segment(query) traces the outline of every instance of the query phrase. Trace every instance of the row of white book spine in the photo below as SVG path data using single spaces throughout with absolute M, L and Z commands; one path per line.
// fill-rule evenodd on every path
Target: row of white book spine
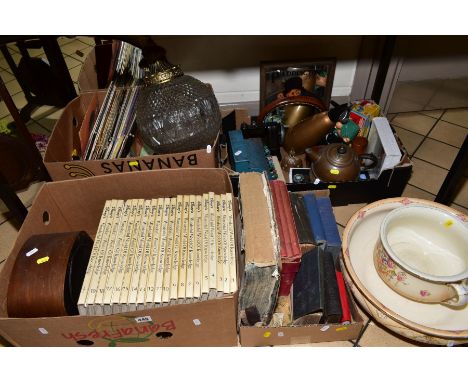
M 78 308 L 81 315 L 96 315 L 117 313 L 173 304 L 193 302 L 220 296 L 237 291 L 236 254 L 232 194 L 215 195 L 213 192 L 202 195 L 180 195 L 176 197 L 147 200 L 139 199 L 106 201 L 96 234 L 78 303 Z

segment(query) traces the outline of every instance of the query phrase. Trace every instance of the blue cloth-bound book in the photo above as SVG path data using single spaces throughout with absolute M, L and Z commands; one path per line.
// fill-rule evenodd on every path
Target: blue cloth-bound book
M 333 211 L 330 199 L 326 197 L 316 197 L 316 201 L 320 217 L 325 234 L 326 242 L 326 246 L 327 250 L 333 254 L 334 260 L 338 257 L 341 252 L 341 240 L 336 221 Z
M 324 247 L 326 243 L 326 235 L 324 230 L 324 226 L 320 215 L 316 197 L 312 194 L 306 194 L 303 198 L 304 202 L 307 212 L 310 226 L 313 233 L 316 245 Z

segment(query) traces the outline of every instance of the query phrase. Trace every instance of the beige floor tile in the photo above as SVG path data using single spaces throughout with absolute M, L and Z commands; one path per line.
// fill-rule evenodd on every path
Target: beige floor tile
M 463 87 L 462 89 L 458 88 L 459 84 L 457 84 L 457 81 L 444 80 L 444 84 L 443 88 L 437 91 L 426 106 L 426 108 L 431 109 L 439 109 L 458 108 L 465 107 L 468 103 L 468 84 Z
M 468 133 L 468 129 L 451 123 L 446 122 L 441 120 L 436 125 L 432 131 L 430 132 L 429 137 L 449 144 L 460 148 L 465 138 Z
M 391 106 L 389 108 L 389 112 L 391 113 L 412 112 L 424 109 L 425 104 L 423 103 L 425 102 L 420 102 L 417 100 L 412 100 L 406 99 L 399 97 L 395 97 L 395 94 L 391 102 Z
M 453 162 L 458 153 L 458 149 L 452 146 L 427 138 L 419 148 L 414 154 L 414 157 L 419 158 L 447 169 L 451 169 L 450 168 Z
M 81 61 L 77 60 L 70 56 L 66 55 L 65 54 L 64 59 L 66 63 L 67 67 L 69 70 L 74 68 L 77 66 L 78 66 L 82 65 Z
M 10 81 L 15 80 L 15 76 L 11 73 L 9 71 L 3 70 L 0 69 L 0 75 L 4 83 L 6 84 Z
M 21 92 L 11 96 L 11 97 L 17 109 L 20 110 L 27 104 L 27 101 L 24 95 L 25 94 Z M 1 102 L 0 103 L 0 118 L 10 114 L 8 109 L 7 109 L 6 105 L 3 101 Z
M 8 49 L 13 52 L 18 52 L 19 54 L 19 49 L 16 44 L 15 42 L 12 42 L 7 44 Z
M 93 48 L 94 47 L 88 46 L 86 48 L 82 48 L 78 50 L 79 51 L 72 54 L 70 54 L 70 56 L 77 60 L 81 61 L 79 62 L 84 62 L 88 54 Z
M 392 125 L 404 128 L 411 131 L 422 135 L 426 135 L 434 125 L 436 121 L 435 119 L 418 113 L 401 113 L 396 116 L 392 121 Z
M 0 119 L 4 119 L 5 117 L 9 115 L 9 112 L 6 106 L 5 102 L 1 101 L 0 102 Z
M 401 128 L 399 127 L 394 127 L 395 130 L 397 134 L 401 140 L 409 155 L 412 155 L 424 138 L 424 136 L 412 132 Z
M 9 220 L 0 225 L 0 238 L 1 236 L 0 245 L 0 261 L 6 259 L 10 253 L 12 249 L 18 233 L 17 229 L 13 225 L 11 220 Z
M 468 128 L 468 109 L 459 109 L 455 110 L 447 110 L 444 114 L 441 119 L 445 121 L 453 123 L 458 125 L 463 126 Z
M 72 81 L 75 82 L 78 80 L 79 74 L 81 69 L 81 65 L 79 65 L 74 68 L 69 70 Z
M 412 159 L 413 165 L 413 170 L 412 175 L 408 183 L 427 191 L 437 196 L 437 194 L 448 172 L 448 171 L 441 168 L 415 158 Z
M 91 46 L 95 46 L 95 42 L 93 37 L 81 36 L 79 36 L 78 39 L 79 40 L 84 43 Z
M 358 344 L 363 347 L 412 347 L 422 345 L 420 344 L 402 337 L 391 331 L 373 322 L 371 322 L 365 331 Z
M 430 193 L 413 186 L 409 184 L 407 184 L 402 194 L 402 196 L 408 197 L 411 198 L 416 198 L 428 200 L 433 201 L 436 197 Z
M 61 46 L 62 53 L 68 55 L 73 55 L 78 50 L 89 48 L 89 45 L 86 44 L 82 42 L 77 39 L 75 39 L 75 40 L 67 44 Z
M 0 66 L 1 68 L 10 70 L 10 67 L 6 59 L 3 55 L 4 54 L 0 54 Z M 11 56 L 16 66 L 18 65 L 20 60 L 21 60 L 21 54 L 14 52 L 16 53 L 11 53 Z
M 38 123 L 46 129 L 48 130 L 49 134 L 53 131 L 54 128 L 57 121 L 57 119 L 54 119 L 49 116 L 46 117 L 41 119 L 36 122 Z
M 333 211 L 337 222 L 338 223 L 344 226 L 346 226 L 347 223 L 350 218 L 355 212 L 361 208 L 366 205 L 365 203 L 363 204 L 350 204 L 345 206 L 341 206 L 333 207 Z
M 7 83 L 5 85 L 10 95 L 11 96 L 12 96 L 22 91 L 22 89 L 18 82 L 15 80 L 11 81 L 10 81 Z
M 442 114 L 443 114 L 444 110 L 423 110 L 425 111 L 420 111 L 420 113 L 431 117 L 437 119 L 439 119 Z
M 31 115 L 32 119 L 37 120 L 47 117 L 58 110 L 61 110 L 53 106 L 45 105 L 36 109 Z
M 57 40 L 60 47 L 62 47 L 62 46 L 70 43 L 74 41 L 75 41 L 75 37 L 73 37 L 59 36 Z
M 27 123 L 27 125 L 29 132 L 35 134 L 50 135 L 50 132 L 47 130 L 41 125 L 34 121 L 31 121 Z
M 17 194 L 19 198 L 26 207 L 31 206 L 38 192 L 42 186 L 46 182 L 40 181 L 42 182 L 36 181 L 29 185 L 29 186 L 22 190 L 17 190 Z M 4 203 L 0 199 L 0 223 L 5 221 L 9 218 L 6 214 L 8 210 Z M 0 238 L 4 239 L 1 236 Z
M 398 114 L 395 113 L 388 113 L 386 117 L 389 122 Z
M 395 89 L 389 111 L 393 113 L 394 112 L 416 111 L 423 110 L 425 105 L 430 101 L 437 89 L 441 86 L 441 80 L 434 81 L 428 80 L 430 81 L 401 81 L 397 83 Z
M 468 182 L 467 178 L 463 178 L 465 179 L 460 183 L 462 183 L 459 187 L 458 192 L 456 196 L 453 201 L 453 202 L 466 208 L 468 208 Z

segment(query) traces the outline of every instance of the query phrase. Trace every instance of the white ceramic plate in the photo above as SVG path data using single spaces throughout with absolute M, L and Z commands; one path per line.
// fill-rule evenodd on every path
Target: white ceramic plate
M 429 304 L 419 303 L 402 297 L 387 286 L 379 277 L 374 267 L 373 258 L 373 249 L 378 238 L 380 225 L 386 215 L 392 210 L 405 204 L 412 203 L 436 206 L 435 203 L 419 199 L 399 198 L 392 198 L 379 201 L 368 205 L 359 210 L 349 221 L 343 234 L 344 265 L 351 280 L 359 290 L 361 295 L 384 315 L 392 317 L 395 321 L 409 328 L 431 336 L 438 336 L 457 339 L 468 338 L 468 305 L 461 309 L 454 309 L 438 304 Z M 455 213 L 460 219 L 466 222 L 466 216 L 452 209 L 442 206 Z M 406 337 L 415 338 L 411 333 Z M 371 310 L 370 314 L 374 315 Z

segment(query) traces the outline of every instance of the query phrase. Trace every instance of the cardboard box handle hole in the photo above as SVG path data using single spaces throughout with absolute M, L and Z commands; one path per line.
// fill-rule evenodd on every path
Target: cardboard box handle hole
M 49 211 L 44 211 L 42 217 L 42 218 L 44 225 L 48 225 L 50 222 L 50 216 L 48 212 Z

